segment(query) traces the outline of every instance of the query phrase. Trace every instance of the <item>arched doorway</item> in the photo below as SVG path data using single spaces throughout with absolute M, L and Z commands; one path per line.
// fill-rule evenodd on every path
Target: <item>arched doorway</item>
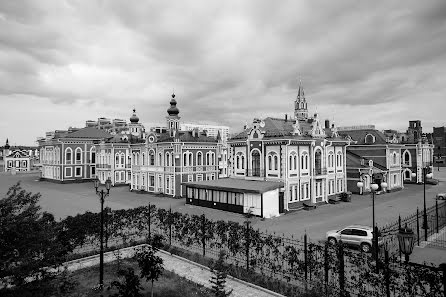
M 252 176 L 260 176 L 260 155 L 259 151 L 256 150 L 252 152 L 251 164 Z

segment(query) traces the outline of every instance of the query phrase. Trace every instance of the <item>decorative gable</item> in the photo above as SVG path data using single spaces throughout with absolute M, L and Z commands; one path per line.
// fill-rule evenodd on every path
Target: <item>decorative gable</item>
M 316 114 L 313 120 L 311 128 L 310 135 L 315 138 L 326 137 L 325 132 Z
M 265 123 L 259 119 L 255 118 L 253 121 L 253 127 L 249 130 L 248 135 L 248 139 L 255 140 L 260 140 L 264 137 L 265 131 L 262 129 L 260 129 L 265 127 Z
M 296 119 L 294 124 L 292 126 L 293 128 L 292 135 L 295 135 L 300 136 L 302 134 L 300 125 L 298 120 Z

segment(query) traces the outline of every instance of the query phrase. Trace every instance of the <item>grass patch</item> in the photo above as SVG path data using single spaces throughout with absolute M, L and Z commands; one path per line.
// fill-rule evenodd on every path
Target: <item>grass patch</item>
M 135 270 L 135 274 L 139 275 L 139 268 L 137 262 L 132 259 L 122 259 L 119 264 L 115 261 L 104 265 L 104 289 L 102 294 L 91 289 L 99 283 L 99 266 L 86 268 L 59 276 L 55 279 L 44 283 L 40 282 L 36 282 L 11 290 L 0 290 L 0 295 L 6 297 L 19 296 L 23 297 L 34 296 L 48 296 L 89 297 L 110 296 L 118 291 L 114 288 L 110 288 L 111 282 L 118 279 L 117 272 L 119 269 L 131 267 Z M 186 297 L 190 296 L 203 297 L 212 296 L 212 292 L 208 289 L 200 285 L 190 281 L 168 270 L 164 270 L 163 275 L 154 284 L 154 296 L 161 297 Z M 144 296 L 150 296 L 150 292 L 151 284 L 142 279 L 141 284 L 144 288 L 142 292 Z

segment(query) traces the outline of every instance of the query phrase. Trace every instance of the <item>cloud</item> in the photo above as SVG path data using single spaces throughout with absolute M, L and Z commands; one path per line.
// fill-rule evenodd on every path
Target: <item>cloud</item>
M 405 2 L 391 1 L 377 3 L 350 0 L 331 2 L 323 1 L 229 1 L 140 1 L 137 5 L 122 1 L 7 1 L 0 3 L 0 96 L 2 103 L 18 107 L 26 102 L 65 112 L 65 106 L 76 106 L 76 112 L 65 115 L 66 124 L 52 128 L 58 129 L 90 119 L 92 115 L 127 118 L 134 105 L 142 122 L 164 122 L 171 92 L 175 89 L 182 118 L 186 122 L 220 122 L 236 130 L 254 117 L 291 115 L 300 78 L 304 85 L 311 112 L 318 110 L 322 117 L 332 118 L 334 114 L 347 123 L 364 122 L 362 110 L 375 110 L 384 116 L 374 115 L 368 120 L 376 121 L 385 128 L 404 129 L 409 119 L 418 118 L 432 126 L 442 115 L 440 111 L 446 107 L 444 102 L 446 71 L 446 3 L 442 1 L 419 2 L 414 0 Z M 38 137 L 23 128 L 23 140 Z M 391 120 L 385 111 L 389 108 L 395 109 L 395 114 Z M 1 121 L 11 121 L 12 115 L 5 114 Z M 29 114 L 29 121 L 35 121 L 38 115 Z

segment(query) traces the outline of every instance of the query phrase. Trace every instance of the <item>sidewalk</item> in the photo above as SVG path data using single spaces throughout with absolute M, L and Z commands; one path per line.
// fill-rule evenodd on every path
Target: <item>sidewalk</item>
M 157 253 L 164 260 L 164 268 L 175 273 L 180 276 L 185 278 L 191 281 L 202 285 L 208 288 L 211 288 L 210 280 L 212 275 L 210 269 L 206 267 L 188 260 L 161 250 Z M 236 297 L 267 297 L 269 296 L 284 297 L 283 295 L 276 293 L 260 287 L 229 276 L 228 275 L 226 282 L 226 289 L 234 289 L 231 296 Z M 99 255 L 96 255 L 84 258 L 67 262 L 63 266 L 69 271 L 73 271 L 88 267 L 99 265 Z M 128 258 L 132 257 L 138 248 L 144 246 L 144 244 L 142 245 L 125 248 L 119 250 L 120 258 Z M 118 253 L 117 251 L 104 253 L 104 263 L 115 261 L 116 260 Z
M 437 266 L 442 263 L 446 263 L 446 247 L 442 247 L 431 244 L 429 244 L 438 240 L 444 240 L 446 237 L 446 227 L 445 227 L 438 231 L 440 232 L 432 235 L 428 237 L 428 241 L 424 241 L 420 242 L 420 246 L 415 246 L 413 252 L 410 257 L 410 261 L 421 264 L 433 264 Z

